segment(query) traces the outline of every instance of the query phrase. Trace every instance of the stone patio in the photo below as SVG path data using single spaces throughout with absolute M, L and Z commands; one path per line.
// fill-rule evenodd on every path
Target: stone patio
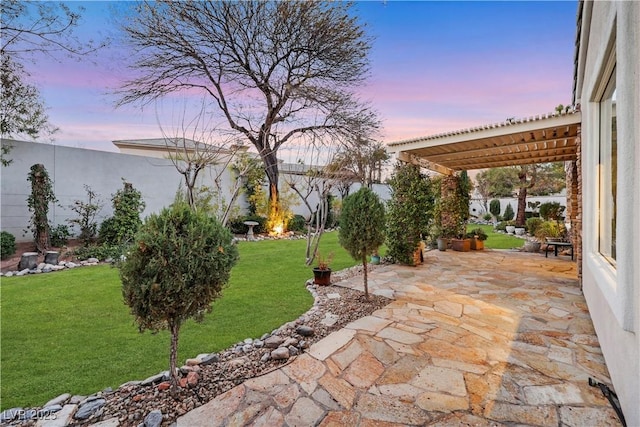
M 371 292 L 394 298 L 394 302 L 370 316 L 354 322 L 313 345 L 308 351 L 285 366 L 266 375 L 248 381 L 178 419 L 177 426 L 389 426 L 412 425 L 444 426 L 457 425 L 489 426 L 516 425 L 551 426 L 621 426 L 613 409 L 599 390 L 588 385 L 588 377 L 610 385 L 608 373 L 576 275 L 576 265 L 565 257 L 546 259 L 543 255 L 487 250 L 480 252 L 426 252 L 424 265 L 416 267 L 382 266 L 370 274 L 369 287 Z M 362 289 L 362 276 L 340 282 L 341 286 Z

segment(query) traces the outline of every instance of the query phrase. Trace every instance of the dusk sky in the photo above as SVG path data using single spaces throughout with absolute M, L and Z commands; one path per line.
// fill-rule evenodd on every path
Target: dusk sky
M 570 103 L 571 98 L 577 2 L 460 2 L 392 1 L 358 1 L 356 8 L 359 17 L 374 38 L 371 54 L 371 78 L 362 92 L 380 114 L 384 127 L 381 139 L 385 143 L 503 121 L 509 117 L 525 117 L 553 111 L 556 105 Z M 89 38 L 113 37 L 114 41 L 91 61 L 61 58 L 59 64 L 46 57 L 26 64 L 47 105 L 51 122 L 61 129 L 55 136 L 55 144 L 117 152 L 112 140 L 162 137 L 155 108 L 115 107 L 116 96 L 112 93 L 126 73 L 124 60 L 128 54 L 117 47 L 117 24 L 110 11 L 123 3 L 98 2 L 72 2 L 72 8 L 82 4 L 86 9 L 77 32 Z

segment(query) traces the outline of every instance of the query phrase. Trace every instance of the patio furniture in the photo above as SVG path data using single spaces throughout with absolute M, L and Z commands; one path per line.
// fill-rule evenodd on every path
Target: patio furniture
M 547 250 L 545 250 L 545 257 L 548 257 L 548 250 L 550 246 L 554 246 L 554 254 L 557 258 L 558 254 L 558 248 L 561 247 L 567 247 L 571 249 L 571 260 L 575 259 L 574 258 L 574 249 L 572 243 L 568 242 L 548 241 L 547 244 Z

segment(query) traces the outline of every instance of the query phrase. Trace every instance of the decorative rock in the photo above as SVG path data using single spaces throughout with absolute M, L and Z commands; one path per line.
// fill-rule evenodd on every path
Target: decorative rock
M 256 348 L 260 348 L 264 347 L 264 341 L 260 340 L 256 340 L 253 342 L 253 346 Z
M 64 393 L 48 401 L 44 406 L 45 408 L 50 406 L 62 404 L 72 397 L 69 393 Z
M 299 341 L 296 339 L 291 337 L 286 340 L 285 341 L 281 346 L 284 347 L 297 346 Z
M 38 411 L 38 416 L 39 418 L 58 412 L 63 409 L 62 405 L 58 404 L 55 404 L 51 405 L 45 405 L 42 410 Z
M 106 404 L 106 400 L 102 398 L 90 401 L 80 406 L 78 410 L 74 416 L 74 419 L 83 420 L 87 419 L 93 415 L 99 410 Z
M 274 360 L 285 360 L 289 358 L 290 356 L 289 349 L 285 347 L 279 347 L 271 352 L 271 358 Z
M 37 411 L 33 409 L 28 409 L 19 414 L 18 420 L 30 420 L 36 417 L 37 413 Z
M 204 366 L 219 362 L 219 356 L 216 352 L 202 358 L 201 361 L 200 365 L 204 365 Z
M 10 271 L 8 272 L 3 276 L 6 277 L 11 277 L 15 274 L 14 273 Z
M 190 386 L 194 386 L 198 383 L 199 379 L 199 375 L 195 372 L 189 372 L 187 375 L 186 380 L 187 378 L 187 382 Z
M 190 366 L 195 366 L 200 364 L 202 360 L 195 358 L 191 359 L 187 359 L 185 362 L 185 365 Z
M 23 276 L 29 273 L 29 269 L 24 269 L 20 271 L 15 274 L 17 276 Z
M 300 325 L 296 330 L 297 333 L 302 336 L 306 337 L 313 336 L 314 334 L 314 329 L 310 327 L 305 325 Z
M 170 384 L 168 381 L 166 381 L 159 384 L 158 383 L 157 389 L 160 391 L 164 391 L 169 389 L 171 385 Z
M 37 265 L 37 261 L 38 253 L 36 252 L 24 252 L 21 256 L 18 266 L 18 270 L 24 270 L 35 269 Z
M 70 269 L 75 268 L 79 265 L 73 262 L 67 262 L 65 265 L 65 267 Z
M 294 356 L 299 354 L 299 349 L 293 346 L 288 346 L 288 348 L 290 356 Z
M 247 338 L 243 341 L 245 345 L 246 344 L 251 344 L 253 343 L 253 339 L 251 338 Z
M 284 338 L 281 337 L 276 335 L 273 335 L 269 337 L 264 341 L 265 347 L 270 348 L 276 348 L 280 346 L 284 341 Z
M 164 380 L 169 378 L 169 374 L 168 371 L 165 371 L 150 377 L 142 381 L 141 384 L 143 386 L 147 386 Z
M 95 264 L 99 263 L 99 260 L 96 258 L 89 258 L 88 260 L 87 258 L 87 263 Z
M 144 427 L 158 427 L 162 424 L 163 416 L 160 410 L 152 410 L 144 419 Z
M 267 361 L 271 360 L 271 355 L 269 353 L 265 353 L 261 358 L 261 362 L 264 363 L 269 362 Z
M 73 405 L 78 404 L 85 400 L 86 397 L 85 396 L 75 395 L 70 398 L 68 403 Z
M 45 253 L 44 262 L 46 264 L 58 264 L 59 253 L 56 251 L 48 251 Z
M 247 344 L 242 347 L 242 351 L 245 353 L 248 353 L 252 351 L 253 350 L 253 346 L 251 344 Z
M 46 267 L 46 263 L 42 262 L 43 263 L 39 263 L 36 268 L 38 270 L 42 270 Z

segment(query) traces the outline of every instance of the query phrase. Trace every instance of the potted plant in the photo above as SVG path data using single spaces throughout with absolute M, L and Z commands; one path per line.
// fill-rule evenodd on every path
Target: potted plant
M 471 239 L 467 238 L 463 235 L 459 235 L 457 239 L 451 239 L 452 248 L 454 251 L 469 252 L 471 249 Z
M 330 264 L 333 258 L 333 253 L 329 254 L 326 258 L 319 253 L 317 255 L 317 266 L 313 268 L 314 276 L 314 284 L 321 285 L 325 286 L 330 284 L 330 280 L 331 272 Z
M 380 256 L 378 250 L 376 249 L 371 256 L 371 264 L 377 265 L 380 264 Z
M 479 227 L 467 233 L 467 236 L 470 240 L 470 246 L 472 250 L 484 250 L 484 241 L 489 237 L 482 228 Z

